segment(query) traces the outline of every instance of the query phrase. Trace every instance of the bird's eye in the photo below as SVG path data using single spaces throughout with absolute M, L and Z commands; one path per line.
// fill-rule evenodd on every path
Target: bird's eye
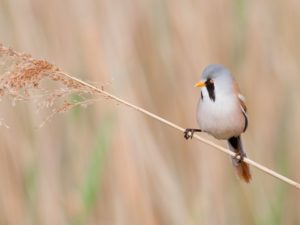
M 209 78 L 205 81 L 205 85 L 212 86 L 210 85 L 214 85 L 214 81 L 210 78 Z

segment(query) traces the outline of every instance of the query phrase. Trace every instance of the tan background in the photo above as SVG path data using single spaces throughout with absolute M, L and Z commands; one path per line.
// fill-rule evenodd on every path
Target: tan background
M 38 58 L 45 58 L 76 77 L 103 85 L 105 89 L 123 98 L 184 127 L 196 127 L 195 111 L 199 90 L 192 88 L 205 66 L 212 63 L 222 63 L 231 70 L 247 100 L 250 124 L 244 138 L 248 154 L 253 159 L 293 179 L 300 181 L 299 163 L 300 151 L 299 143 L 300 121 L 300 86 L 300 2 L 291 0 L 284 1 L 236 0 L 229 1 L 179 0 L 50 0 L 0 0 L 0 37 L 3 44 L 21 52 L 27 52 Z M 185 142 L 181 133 L 128 108 L 105 99 L 87 108 L 78 108 L 64 114 L 58 115 L 42 128 L 36 128 L 46 115 L 37 113 L 33 102 L 23 102 L 14 107 L 9 104 L 1 104 L 1 116 L 11 128 L 0 127 L 0 224 L 105 224 L 135 225 L 148 224 L 246 224 L 300 224 L 300 192 L 289 186 L 253 168 L 253 182 L 249 185 L 241 183 L 234 174 L 228 157 L 196 141 Z M 224 146 L 224 142 L 202 135 Z

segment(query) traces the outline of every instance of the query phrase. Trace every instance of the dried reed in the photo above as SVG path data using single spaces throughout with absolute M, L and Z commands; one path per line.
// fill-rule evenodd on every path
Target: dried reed
M 14 102 L 18 100 L 28 100 L 35 99 L 37 96 L 44 100 L 40 106 L 43 107 L 53 107 L 53 102 L 74 93 L 84 97 L 82 101 L 72 102 L 64 100 L 60 107 L 53 108 L 53 112 L 42 125 L 56 114 L 61 112 L 65 112 L 76 106 L 81 105 L 89 104 L 95 101 L 94 95 L 100 95 L 118 102 L 144 114 L 173 128 L 183 133 L 185 129 L 142 108 L 128 102 L 109 93 L 102 89 L 69 75 L 50 63 L 44 60 L 38 60 L 33 58 L 27 54 L 21 54 L 0 44 L 0 99 L 6 96 L 11 98 Z M 299 189 L 300 189 L 300 184 L 248 158 L 244 158 L 245 162 L 270 175 Z M 213 148 L 229 155 L 234 156 L 233 152 L 201 137 L 197 135 L 193 135 L 195 139 L 213 147 Z M 41 88 L 42 81 L 47 79 L 56 82 L 64 87 L 54 90 L 49 90 Z M 34 94 L 34 90 L 38 90 L 43 94 L 38 95 Z

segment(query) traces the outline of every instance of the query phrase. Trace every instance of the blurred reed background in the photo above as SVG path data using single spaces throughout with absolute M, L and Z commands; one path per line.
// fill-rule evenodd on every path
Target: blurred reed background
M 84 0 L 47 1 L 37 0 L 0 0 L 0 37 L 3 44 L 21 52 L 31 53 L 35 58 L 44 58 L 76 77 L 102 85 L 106 90 L 184 127 L 196 127 L 195 111 L 199 90 L 192 88 L 205 66 L 212 63 L 222 63 L 231 70 L 247 100 L 250 124 L 244 138 L 249 157 L 295 180 L 300 181 L 299 163 L 300 153 L 299 139 L 300 125 L 299 83 L 300 79 L 300 2 L 292 0 L 278 1 L 214 0 L 210 1 L 198 0 Z M 87 108 L 78 108 L 55 117 L 42 128 L 38 128 L 39 123 L 47 116 L 37 112 L 33 102 L 22 102 L 14 107 L 9 103 L 1 102 L 0 115 L 11 128 L 0 127 L 0 224 L 75 224 L 126 224 L 130 225 L 181 224 L 300 224 L 300 193 L 293 188 L 252 168 L 253 182 L 248 185 L 242 183 L 235 175 L 228 157 L 199 142 L 184 140 L 183 134 L 128 108 L 105 99 Z M 225 146 L 224 142 L 215 140 L 204 134 L 206 138 Z

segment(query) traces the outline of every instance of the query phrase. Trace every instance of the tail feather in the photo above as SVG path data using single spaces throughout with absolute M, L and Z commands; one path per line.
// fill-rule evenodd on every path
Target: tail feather
M 239 177 L 247 183 L 249 183 L 251 180 L 251 174 L 250 169 L 248 164 L 242 161 L 243 162 L 239 162 L 239 160 L 232 157 L 232 161 L 233 165 L 236 170 Z M 240 153 L 241 155 L 246 156 L 246 154 L 244 151 L 241 138 L 240 136 L 236 137 L 232 137 L 229 139 L 228 140 L 229 149 L 232 151 L 236 153 Z
M 250 182 L 252 177 L 251 176 L 250 169 L 248 164 L 244 162 L 242 162 L 237 166 L 235 166 L 238 176 L 247 183 L 249 183 Z

